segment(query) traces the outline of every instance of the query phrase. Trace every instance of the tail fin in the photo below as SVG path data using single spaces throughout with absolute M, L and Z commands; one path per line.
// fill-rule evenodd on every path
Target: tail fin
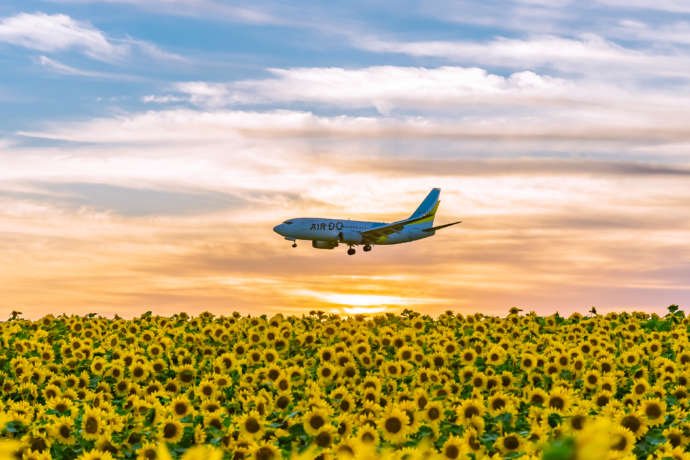
M 415 211 L 409 218 L 415 218 L 420 217 L 427 214 L 431 214 L 431 220 L 433 223 L 433 216 L 434 216 L 439 203 L 440 188 L 433 188 Z

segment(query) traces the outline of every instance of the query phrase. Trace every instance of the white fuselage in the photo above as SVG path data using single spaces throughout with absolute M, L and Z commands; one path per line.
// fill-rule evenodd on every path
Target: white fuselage
M 349 232 L 361 232 L 386 224 L 381 222 L 358 221 L 354 220 L 319 218 L 295 218 L 273 227 L 275 231 L 289 240 L 305 240 L 334 242 L 343 241 L 343 235 L 347 236 Z M 421 225 L 409 225 L 397 232 L 379 238 L 371 244 L 395 244 L 408 242 L 431 236 L 436 232 L 424 232 L 421 229 L 429 226 Z

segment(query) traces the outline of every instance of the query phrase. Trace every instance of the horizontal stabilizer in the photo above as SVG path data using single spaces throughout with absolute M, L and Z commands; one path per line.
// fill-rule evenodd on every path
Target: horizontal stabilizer
M 427 232 L 431 232 L 437 230 L 453 225 L 463 222 L 461 221 L 457 221 L 455 222 L 454 222 L 438 226 L 425 229 L 422 229 L 422 231 Z
M 417 217 L 411 217 L 407 219 L 389 224 L 385 224 L 365 231 L 360 232 L 364 242 L 374 242 L 377 238 L 401 231 L 405 226 L 414 224 L 434 216 L 431 212 Z M 435 212 L 434 208 L 433 212 Z

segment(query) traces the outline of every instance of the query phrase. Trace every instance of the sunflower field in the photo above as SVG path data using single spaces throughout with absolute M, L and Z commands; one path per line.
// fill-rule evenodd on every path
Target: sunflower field
M 197 460 L 302 458 L 424 459 L 541 458 L 552 460 L 579 459 L 689 458 L 690 432 L 689 404 L 690 366 L 689 321 L 675 305 L 662 317 L 645 313 L 573 314 L 569 317 L 523 314 L 515 308 L 505 317 L 447 312 L 435 319 L 406 309 L 401 314 L 343 317 L 315 311 L 301 316 L 217 316 L 207 312 L 193 318 L 183 312 L 166 318 L 148 313 L 130 320 L 95 316 L 48 316 L 36 321 L 23 320 L 16 312 L 0 325 L 0 459 L 85 459 Z

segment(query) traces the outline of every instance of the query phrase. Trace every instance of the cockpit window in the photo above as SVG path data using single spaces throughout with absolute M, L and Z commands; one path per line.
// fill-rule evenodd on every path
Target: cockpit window
M 291 224 L 294 222 L 290 221 L 286 221 L 283 223 L 287 224 Z

